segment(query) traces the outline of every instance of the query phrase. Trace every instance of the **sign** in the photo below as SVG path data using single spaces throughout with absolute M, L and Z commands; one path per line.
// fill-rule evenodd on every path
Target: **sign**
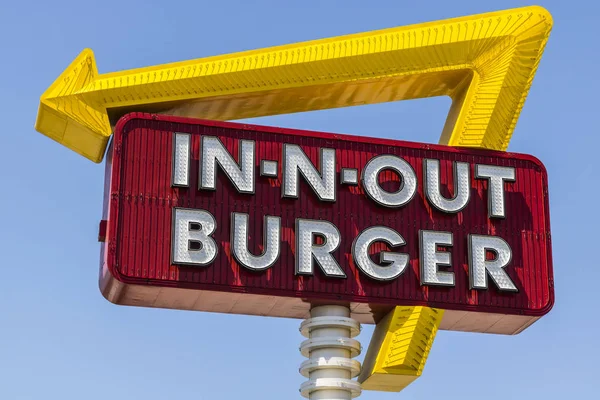
M 306 317 L 311 304 L 350 303 L 353 317 L 363 323 L 375 323 L 397 305 L 418 305 L 446 309 L 440 329 L 516 334 L 551 309 L 554 299 L 546 170 L 536 158 L 527 155 L 388 140 L 131 113 L 118 122 L 107 165 L 102 261 L 100 285 L 105 298 L 119 304 L 298 318 Z

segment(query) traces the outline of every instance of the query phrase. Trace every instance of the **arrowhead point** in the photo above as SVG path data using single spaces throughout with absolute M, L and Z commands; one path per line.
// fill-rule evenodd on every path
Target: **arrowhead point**
M 77 57 L 44 93 L 41 97 L 35 127 L 37 131 L 93 161 L 98 163 L 102 161 L 108 140 L 112 132 L 105 107 L 99 104 L 86 103 L 78 93 L 95 79 L 98 74 L 93 52 L 89 49 L 85 49 Z

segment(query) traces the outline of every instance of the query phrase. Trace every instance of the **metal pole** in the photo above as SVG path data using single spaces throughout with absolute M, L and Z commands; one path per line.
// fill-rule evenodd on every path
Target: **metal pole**
M 361 384 L 351 379 L 360 373 L 360 363 L 352 358 L 358 356 L 361 352 L 361 346 L 357 339 L 351 339 L 359 334 L 361 328 L 359 322 L 350 317 L 350 310 L 348 306 L 328 305 L 311 308 L 311 317 L 302 322 L 300 329 L 301 334 L 309 339 L 302 342 L 300 349 L 301 354 L 309 359 L 300 365 L 300 373 L 309 379 L 300 386 L 300 391 L 303 397 L 313 400 L 349 400 L 361 395 Z

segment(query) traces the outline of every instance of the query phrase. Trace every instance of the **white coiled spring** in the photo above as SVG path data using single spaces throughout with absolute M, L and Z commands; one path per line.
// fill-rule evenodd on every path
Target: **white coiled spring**
M 303 362 L 300 367 L 300 373 L 309 379 L 300 386 L 300 391 L 303 397 L 317 400 L 348 400 L 357 397 L 361 394 L 361 384 L 351 379 L 360 374 L 360 362 L 351 359 L 361 354 L 361 344 L 355 339 L 351 339 L 360 333 L 360 324 L 350 317 L 350 311 L 348 307 L 340 306 L 319 306 L 311 309 L 311 317 L 303 322 L 300 327 L 301 334 L 309 339 L 302 342 L 300 349 L 301 354 L 309 359 Z

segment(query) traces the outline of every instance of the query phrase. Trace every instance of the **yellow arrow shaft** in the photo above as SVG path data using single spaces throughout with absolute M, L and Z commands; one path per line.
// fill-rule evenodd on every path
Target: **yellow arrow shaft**
M 295 49 L 245 57 L 232 57 L 210 62 L 185 62 L 162 69 L 124 71 L 100 76 L 78 92 L 87 101 L 102 101 L 106 107 L 118 107 L 137 102 L 144 104 L 160 101 L 176 101 L 257 91 L 261 92 L 280 89 L 347 82 L 353 80 L 418 74 L 423 76 L 431 72 L 450 69 L 471 69 L 477 67 L 477 53 L 491 46 L 498 45 L 501 39 L 457 42 L 447 47 L 431 38 L 432 44 L 425 39 L 422 47 L 431 46 L 426 50 L 403 41 L 411 42 L 410 35 L 402 41 L 399 33 L 388 33 L 386 37 L 382 35 L 360 40 L 349 40 Z
M 42 98 L 37 127 L 42 132 L 93 160 L 100 161 L 111 132 L 109 120 L 113 123 L 127 111 L 165 112 L 173 115 L 226 120 L 444 95 L 452 97 L 453 103 L 440 141 L 452 145 L 506 149 L 551 28 L 551 16 L 538 6 L 521 9 L 511 10 L 345 36 L 101 75 L 97 74 L 91 52 L 82 54 Z
M 485 68 L 485 59 L 479 60 L 480 55 L 490 55 L 490 48 L 509 42 L 511 38 L 506 34 L 516 35 L 527 28 L 532 16 L 526 14 L 510 19 L 495 19 L 492 12 L 489 18 L 473 22 L 467 17 L 447 21 L 441 28 L 433 23 L 385 30 L 278 47 L 264 51 L 255 51 L 176 63 L 102 75 L 80 91 L 86 101 L 100 101 L 107 107 L 120 107 L 129 105 L 133 102 L 144 104 L 166 101 L 176 101 L 241 93 L 246 93 L 250 90 L 265 91 L 310 85 L 321 85 L 379 76 L 420 74 L 445 68 Z

